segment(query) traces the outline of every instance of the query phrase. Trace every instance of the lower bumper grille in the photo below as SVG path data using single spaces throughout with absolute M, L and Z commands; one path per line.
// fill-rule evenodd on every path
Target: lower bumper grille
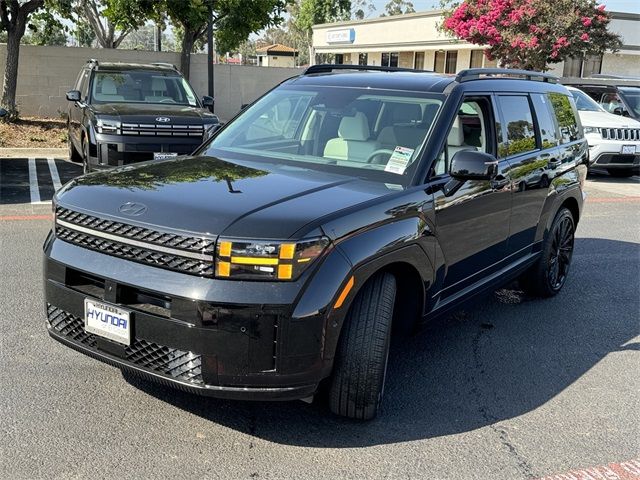
M 633 155 L 611 154 L 601 154 L 596 160 L 596 164 L 602 165 L 609 164 L 626 164 L 633 165 L 636 161 L 640 160 L 640 155 Z
M 190 352 L 171 348 L 141 339 L 135 339 L 130 346 L 125 347 L 125 360 L 132 364 L 163 375 L 172 379 L 188 382 L 197 385 L 203 384 L 201 368 L 201 356 Z M 55 332 L 78 344 L 97 350 L 97 340 L 95 335 L 88 333 L 84 330 L 84 323 L 82 319 L 52 305 L 47 304 L 47 319 L 50 326 Z

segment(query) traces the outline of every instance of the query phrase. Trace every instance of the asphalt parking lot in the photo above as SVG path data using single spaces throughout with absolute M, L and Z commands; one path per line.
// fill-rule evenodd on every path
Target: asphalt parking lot
M 34 159 L 1 159 L 0 164 L 0 352 L 2 371 L 0 387 L 0 479 L 68 478 L 309 478 L 524 479 L 528 478 L 589 479 L 640 478 L 640 412 L 640 180 L 594 175 L 587 182 L 588 199 L 578 234 L 570 279 L 560 296 L 544 301 L 525 298 L 516 288 L 501 289 L 467 310 L 431 325 L 393 345 L 382 416 L 366 424 L 336 418 L 319 404 L 230 402 L 192 396 L 122 374 L 119 370 L 81 355 L 51 340 L 46 333 L 41 287 L 41 246 L 50 226 L 50 199 L 54 188 L 80 172 L 78 166 L 62 160 Z

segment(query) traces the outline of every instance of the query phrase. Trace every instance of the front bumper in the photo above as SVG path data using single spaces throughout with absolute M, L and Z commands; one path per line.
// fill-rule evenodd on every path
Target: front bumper
M 640 142 L 635 141 L 609 140 L 600 139 L 594 140 L 588 137 L 589 143 L 590 167 L 596 168 L 613 169 L 627 169 L 640 170 Z M 635 154 L 621 154 L 623 145 L 631 145 L 635 146 Z
M 190 155 L 202 142 L 203 136 L 191 137 L 131 136 L 95 134 L 95 143 L 90 146 L 90 167 L 94 169 L 110 168 L 153 159 L 156 152 L 175 153 L 179 155 Z
M 292 318 L 292 310 L 300 289 L 294 282 L 277 285 L 253 282 L 250 288 L 245 283 L 202 278 L 139 264 L 81 248 L 50 236 L 45 244 L 44 275 L 48 333 L 55 339 L 76 350 L 120 368 L 142 374 L 148 378 L 190 392 L 229 399 L 278 400 L 300 399 L 312 395 L 320 381 L 330 374 L 331 362 L 323 358 L 323 343 L 326 318 L 319 313 L 299 319 Z M 132 344 L 125 346 L 84 331 L 84 300 L 87 296 L 132 310 Z

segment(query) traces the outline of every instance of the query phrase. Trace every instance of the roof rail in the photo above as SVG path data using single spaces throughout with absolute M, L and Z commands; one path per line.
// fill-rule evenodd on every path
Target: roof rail
M 550 83 L 558 83 L 558 77 L 546 73 L 526 70 L 499 68 L 471 68 L 460 71 L 456 77 L 456 81 L 460 83 L 468 81 L 477 80 L 483 77 L 506 78 L 513 79 L 513 77 L 522 79 L 540 81 Z
M 150 64 L 156 66 L 158 66 L 169 67 L 175 69 L 173 70 L 177 70 L 177 67 L 174 65 L 170 63 L 166 62 L 154 62 Z
M 99 64 L 98 60 L 94 58 L 90 58 L 92 59 L 88 59 L 87 62 L 88 64 L 92 64 L 98 66 Z
M 371 71 L 398 72 L 429 72 L 424 70 L 418 70 L 405 68 L 378 66 L 360 65 L 336 64 L 321 64 L 309 66 L 302 74 L 305 75 L 320 73 L 329 73 L 333 71 L 342 70 Z

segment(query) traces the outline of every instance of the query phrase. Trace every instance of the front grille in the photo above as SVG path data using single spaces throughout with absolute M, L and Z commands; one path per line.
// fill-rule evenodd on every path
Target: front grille
M 184 351 L 157 344 L 143 339 L 136 338 L 130 346 L 125 347 L 125 360 L 132 364 L 176 380 L 184 381 L 195 384 L 203 384 L 201 369 L 201 356 L 188 351 Z M 84 320 L 47 303 L 47 319 L 50 326 L 55 332 L 78 344 L 97 350 L 97 341 L 95 335 L 88 333 L 84 330 Z
M 60 239 L 96 251 L 118 257 L 167 269 L 200 276 L 213 277 L 215 271 L 213 261 L 215 241 L 210 239 L 190 237 L 158 231 L 95 217 L 57 206 L 55 234 Z M 70 226 L 58 223 L 59 219 Z M 81 231 L 73 228 L 90 229 Z M 105 233 L 109 238 L 100 235 Z
M 612 140 L 635 141 L 640 141 L 640 129 L 624 128 L 602 128 L 602 135 L 603 139 Z
M 154 124 L 128 123 L 123 123 L 121 130 L 123 135 L 143 136 L 186 137 L 203 137 L 204 129 L 203 125 L 180 125 Z

